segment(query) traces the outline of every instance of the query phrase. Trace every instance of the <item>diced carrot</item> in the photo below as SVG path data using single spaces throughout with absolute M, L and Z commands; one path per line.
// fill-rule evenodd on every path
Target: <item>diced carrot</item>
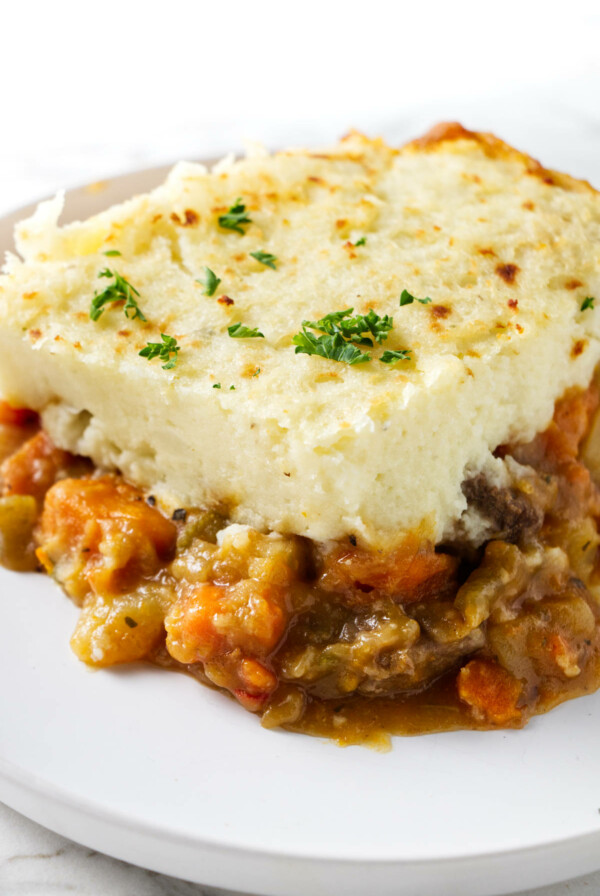
M 385 593 L 403 603 L 441 596 L 447 592 L 452 585 L 458 564 L 456 558 L 444 553 L 436 553 L 430 543 L 421 541 L 417 536 L 409 536 L 392 552 L 379 552 L 337 547 L 325 556 L 323 572 L 319 585 L 329 591 L 346 591 L 351 590 L 367 592 L 373 590 Z
M 168 635 L 167 646 L 169 652 L 177 661 L 186 664 L 209 660 L 214 656 L 227 650 L 226 637 L 216 629 L 215 623 L 222 600 L 226 594 L 226 588 L 210 583 L 206 583 L 184 592 L 171 608 L 165 622 Z
M 3 482 L 3 491 L 5 495 L 12 495 L 17 494 L 30 495 L 40 500 L 48 489 L 54 482 L 59 472 L 67 468 L 71 455 L 57 448 L 46 433 L 41 430 L 4 461 L 0 467 L 0 476 Z
M 47 493 L 40 525 L 40 539 L 42 552 L 55 565 L 62 562 L 62 569 L 69 567 L 67 588 L 75 596 L 81 597 L 89 587 L 97 594 L 117 593 L 133 586 L 142 576 L 152 576 L 173 553 L 177 533 L 176 526 L 156 509 L 146 503 L 141 492 L 117 477 L 105 476 L 94 479 L 65 479 L 56 483 Z
M 19 426 L 25 426 L 34 423 L 38 421 L 38 415 L 36 412 L 26 408 L 17 408 L 13 407 L 5 401 L 0 400 L 0 424 Z
M 598 388 L 592 384 L 587 390 L 574 393 L 558 401 L 556 405 L 553 420 L 545 432 L 539 437 L 543 444 L 544 454 L 560 464 L 576 459 L 580 443 L 588 431 L 591 419 L 599 403 Z
M 201 584 L 184 589 L 180 597 L 171 608 L 165 622 L 168 634 L 167 645 L 169 651 L 173 657 L 182 663 L 205 662 L 239 647 L 244 655 L 266 656 L 276 647 L 284 632 L 287 621 L 287 614 L 284 608 L 285 596 L 284 590 L 253 580 L 244 580 L 234 585 L 222 586 L 211 584 Z
M 471 706 L 475 716 L 496 725 L 502 726 L 521 721 L 522 713 L 518 706 L 522 691 L 522 684 L 502 667 L 493 661 L 472 660 L 461 669 L 458 676 L 458 692 L 461 699 Z

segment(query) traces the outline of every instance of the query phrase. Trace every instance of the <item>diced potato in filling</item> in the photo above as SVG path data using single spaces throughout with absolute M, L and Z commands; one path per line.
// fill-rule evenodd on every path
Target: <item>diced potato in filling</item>
M 107 596 L 90 595 L 86 600 L 71 640 L 71 645 L 78 658 L 91 665 L 105 666 L 145 659 L 163 640 L 165 608 L 159 594 L 149 587 L 130 594 Z
M 37 567 L 37 560 L 35 555 L 34 528 L 37 521 L 38 511 L 35 499 L 28 495 L 13 495 L 0 498 L 0 564 L 10 569 L 22 571 L 33 570 Z

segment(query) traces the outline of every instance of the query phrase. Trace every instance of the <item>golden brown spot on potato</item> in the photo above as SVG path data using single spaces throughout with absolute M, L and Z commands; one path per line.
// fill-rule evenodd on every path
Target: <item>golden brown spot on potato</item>
M 571 352 L 571 357 L 575 358 L 582 354 L 585 349 L 587 345 L 587 340 L 577 340 L 573 345 Z
M 29 330 L 29 335 L 32 340 L 36 341 L 42 336 L 42 332 L 39 329 L 35 328 Z
M 452 310 L 446 306 L 440 304 L 430 305 L 430 313 L 436 318 L 440 319 L 444 319 L 448 317 Z
M 152 223 L 156 223 L 158 221 L 163 217 L 162 213 L 159 213 L 155 215 L 151 218 Z
M 173 222 L 184 227 L 188 226 L 192 226 L 198 223 L 199 218 L 197 213 L 191 209 L 185 209 L 183 219 L 175 212 L 171 213 L 170 217 Z
M 346 219 L 338 219 L 336 222 L 336 228 L 340 229 L 344 228 L 347 224 L 348 223 Z
M 356 257 L 356 253 L 354 251 L 355 245 L 349 240 L 343 244 L 343 248 L 347 251 L 350 258 L 354 258 Z
M 33 291 L 31 292 L 27 292 L 23 294 L 23 298 L 28 300 L 33 298 L 37 296 L 38 295 L 37 291 Z
M 199 216 L 194 210 L 190 209 L 186 209 L 184 213 L 185 219 L 184 226 L 193 226 L 197 224 L 199 220 Z
M 518 332 L 521 333 L 523 332 L 523 328 L 519 323 L 515 324 L 515 327 Z
M 80 342 L 78 341 L 77 341 L 73 343 L 73 347 L 78 350 L 81 350 L 82 347 Z
M 307 180 L 311 182 L 320 184 L 324 183 L 323 179 L 321 177 L 315 176 L 308 176 Z
M 221 295 L 217 300 L 218 303 L 223 305 L 228 306 L 234 305 L 234 300 L 228 296 L 226 295 Z
M 483 255 L 484 256 L 496 256 L 495 252 L 492 248 L 488 247 L 489 248 L 482 248 L 478 249 L 479 254 Z
M 518 306 L 518 300 L 514 299 L 509 299 L 507 304 L 509 308 L 516 309 Z
M 458 122 L 441 122 L 434 126 L 421 137 L 413 141 L 410 145 L 423 149 L 432 147 L 442 142 L 464 139 L 476 140 L 478 136 L 475 132 L 470 131 L 466 129 Z
M 439 232 L 443 229 L 440 226 L 434 225 L 433 226 L 433 230 Z
M 496 274 L 502 278 L 506 283 L 511 285 L 514 283 L 516 276 L 520 269 L 517 265 L 510 263 L 498 264 L 495 269 Z
M 565 288 L 569 290 L 573 290 L 583 285 L 582 281 L 575 279 L 571 279 L 565 283 Z
M 522 206 L 524 209 L 533 211 L 535 207 L 534 203 L 530 200 L 528 200 L 524 202 L 523 201 Z
M 123 337 L 127 337 L 131 335 L 131 331 L 127 329 L 122 329 L 118 331 L 118 335 Z

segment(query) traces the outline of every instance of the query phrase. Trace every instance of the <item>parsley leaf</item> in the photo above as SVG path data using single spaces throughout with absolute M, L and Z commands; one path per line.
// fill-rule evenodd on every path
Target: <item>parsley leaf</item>
M 302 332 L 295 335 L 292 340 L 296 347 L 295 354 L 304 353 L 310 355 L 317 355 L 321 357 L 334 360 L 352 365 L 365 362 L 370 360 L 370 355 L 362 352 L 358 347 L 347 341 L 337 332 L 332 335 L 327 333 L 317 337 L 303 326 Z
M 219 226 L 223 228 L 232 230 L 243 235 L 245 232 L 243 225 L 250 224 L 251 220 L 246 214 L 246 206 L 239 197 L 224 215 L 219 216 L 218 221 Z
M 195 281 L 204 286 L 203 294 L 207 296 L 213 296 L 221 281 L 208 266 L 204 266 L 203 269 L 205 275 L 205 279 L 198 279 Z
M 143 323 L 147 320 L 140 309 L 134 296 L 140 296 L 139 292 L 124 278 L 116 272 L 106 268 L 99 273 L 98 277 L 114 278 L 114 283 L 110 284 L 103 292 L 95 294 L 91 304 L 90 317 L 93 321 L 97 321 L 103 313 L 105 305 L 125 300 L 124 313 L 130 319 L 139 318 Z
M 372 347 L 374 338 L 376 342 L 381 343 L 386 339 L 389 332 L 393 327 L 393 318 L 386 315 L 382 318 L 372 309 L 365 315 L 358 315 L 354 317 L 349 317 L 353 312 L 353 307 L 345 310 L 331 313 L 316 321 L 303 321 L 302 326 L 317 330 L 330 335 L 340 334 L 343 338 L 351 342 Z
M 156 357 L 167 362 L 162 365 L 163 369 L 170 369 L 174 368 L 177 362 L 180 348 L 175 338 L 162 333 L 161 334 L 162 343 L 147 343 L 146 347 L 139 352 L 140 356 L 145 357 L 150 360 Z
M 587 296 L 584 300 L 581 306 L 580 311 L 584 311 L 588 309 L 594 309 L 595 298 Z
M 422 298 L 418 298 L 412 295 L 404 288 L 400 297 L 400 306 L 411 304 L 416 301 L 422 304 L 428 304 L 432 301 L 430 297 Z
M 255 258 L 259 262 L 264 265 L 276 271 L 276 265 L 277 257 L 269 253 L 261 251 L 250 252 L 251 257 Z
M 228 333 L 231 338 L 264 338 L 264 334 L 256 328 L 251 329 L 239 322 L 228 327 Z
M 122 253 L 120 251 L 112 249 L 113 250 L 108 250 L 102 253 L 104 254 L 104 255 L 108 257 L 112 257 L 121 256 Z
M 383 363 L 392 364 L 400 360 L 409 360 L 412 353 L 411 350 L 405 349 L 401 350 L 385 350 L 381 357 L 378 359 Z
M 218 383 L 213 384 L 212 388 L 215 389 L 221 389 L 221 384 L 220 382 Z
M 354 246 L 357 247 L 363 246 L 365 245 L 367 240 L 365 236 L 363 236 L 354 243 Z

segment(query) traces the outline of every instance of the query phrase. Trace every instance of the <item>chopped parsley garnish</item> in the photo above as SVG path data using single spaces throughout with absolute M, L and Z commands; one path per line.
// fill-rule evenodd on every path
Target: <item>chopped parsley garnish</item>
M 354 243 L 354 246 L 357 247 L 363 246 L 365 245 L 367 240 L 365 236 L 363 236 Z
M 379 360 L 383 363 L 392 364 L 401 360 L 410 360 L 411 350 L 405 349 L 401 350 L 385 350 Z
M 404 288 L 400 297 L 400 306 L 411 304 L 416 301 L 422 304 L 428 304 L 432 301 L 430 297 L 422 298 L 418 298 L 412 295 Z
M 588 309 L 594 309 L 595 298 L 588 296 L 584 300 L 581 306 L 580 311 L 584 311 Z
M 302 322 L 302 332 L 295 335 L 291 341 L 296 346 L 295 353 L 315 355 L 353 365 L 371 360 L 371 356 L 361 351 L 360 346 L 373 347 L 374 341 L 381 344 L 387 337 L 389 332 L 393 327 L 393 319 L 387 315 L 381 317 L 372 309 L 365 315 L 352 316 L 354 308 L 350 308 L 343 310 L 329 313 L 319 320 Z M 317 336 L 309 330 L 316 330 L 324 335 Z
M 230 385 L 230 390 L 235 390 L 235 385 Z
M 144 349 L 139 352 L 140 356 L 145 357 L 150 360 L 156 357 L 167 362 L 162 365 L 163 369 L 170 369 L 174 368 L 177 362 L 180 349 L 176 339 L 166 334 L 161 333 L 162 343 L 155 343 L 149 342 Z
M 387 315 L 381 317 L 371 309 L 366 315 L 357 315 L 351 318 L 354 309 L 350 308 L 345 310 L 331 313 L 316 321 L 303 321 L 301 326 L 323 332 L 331 336 L 339 334 L 347 341 L 361 345 L 373 347 L 373 339 L 379 343 L 383 342 L 393 327 L 393 319 Z
M 121 256 L 121 252 L 117 250 L 113 249 L 103 252 L 104 256 L 110 257 L 114 257 Z
M 257 329 L 259 328 L 249 328 L 240 322 L 232 325 L 228 327 L 228 333 L 231 338 L 264 338 L 264 334 Z
M 207 296 L 213 296 L 221 281 L 209 267 L 204 266 L 203 270 L 205 275 L 204 279 L 198 279 L 195 281 L 204 286 L 203 294 Z
M 128 281 L 116 272 L 106 268 L 99 273 L 98 277 L 114 278 L 114 282 L 101 293 L 96 293 L 92 301 L 90 311 L 90 317 L 93 321 L 97 321 L 105 310 L 104 305 L 125 301 L 124 311 L 126 316 L 131 319 L 138 318 L 145 323 L 146 319 L 138 305 L 135 296 L 139 297 L 139 293 Z
M 322 336 L 317 336 L 302 326 L 302 332 L 295 335 L 292 340 L 296 348 L 296 355 L 318 355 L 322 358 L 328 358 L 334 361 L 341 361 L 345 364 L 360 364 L 371 360 L 371 356 L 366 354 L 350 342 L 347 342 L 338 332 L 331 336 L 326 333 Z
M 219 226 L 225 229 L 229 229 L 243 235 L 245 234 L 244 225 L 251 224 L 251 220 L 246 213 L 246 207 L 240 196 L 234 203 L 225 214 L 219 216 L 218 221 Z
M 211 387 L 214 389 L 221 389 L 221 383 L 216 383 Z
M 261 251 L 248 253 L 260 263 L 276 271 L 276 265 L 277 257 L 269 253 Z

